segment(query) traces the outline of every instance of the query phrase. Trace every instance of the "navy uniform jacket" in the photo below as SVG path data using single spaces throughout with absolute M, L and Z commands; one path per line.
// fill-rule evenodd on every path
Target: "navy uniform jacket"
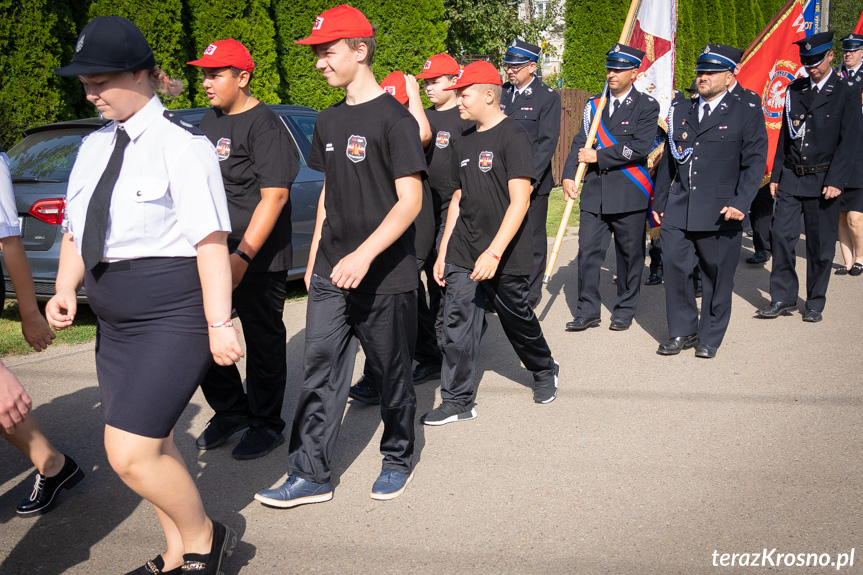
M 856 85 L 858 89 L 863 89 L 863 66 L 858 67 L 856 74 L 848 74 L 848 72 L 844 72 L 849 75 L 846 79 L 842 74 L 844 70 L 846 70 L 844 63 L 835 71 L 853 87 Z
M 612 214 L 646 210 L 649 204 L 649 197 L 619 168 L 632 162 L 647 170 L 647 159 L 653 146 L 657 131 L 657 123 L 660 109 L 657 101 L 648 95 L 641 93 L 633 87 L 610 120 L 608 114 L 611 97 L 602 112 L 602 121 L 607 130 L 618 143 L 597 151 L 597 162 L 588 164 L 580 197 L 580 209 L 592 213 Z M 587 136 L 583 124 L 573 139 L 563 172 L 563 179 L 574 179 L 578 166 L 578 150 L 585 147 Z
M 519 122 L 529 134 L 534 150 L 534 164 L 536 171 L 534 187 L 538 195 L 547 195 L 554 186 L 554 178 L 552 173 L 551 162 L 558 143 L 560 132 L 561 102 L 559 94 L 536 78 L 528 85 L 529 91 L 522 92 L 513 104 L 512 99 L 514 87 L 508 82 L 503 84 L 500 107 L 505 114 Z
M 711 114 L 703 123 L 699 122 L 699 99 L 672 105 L 669 117 L 671 128 L 662 159 L 657 170 L 653 210 L 665 214 L 661 223 L 690 231 L 742 230 L 742 221 L 726 220 L 720 212 L 724 206 L 731 206 L 746 214 L 765 174 L 768 141 L 763 113 L 760 107 L 726 94 Z M 674 145 L 679 154 L 692 147 L 692 151 L 682 164 L 673 157 L 670 147 Z
M 743 87 L 739 83 L 735 83 L 732 90 L 728 90 L 729 93 L 741 99 L 746 103 L 752 103 L 759 107 L 763 104 L 760 96 L 753 91 Z
M 771 183 L 779 183 L 779 192 L 800 197 L 820 197 L 824 186 L 830 186 L 843 190 L 851 177 L 863 121 L 863 115 L 860 110 L 860 93 L 853 90 L 834 71 L 813 102 L 810 78 L 799 78 L 788 85 L 785 98 L 791 98 L 790 115 L 795 129 L 806 129 L 801 139 L 792 140 L 789 133 L 787 112 L 783 113 L 781 132 L 772 169 Z M 826 171 L 798 176 L 789 165 L 808 166 L 826 166 Z

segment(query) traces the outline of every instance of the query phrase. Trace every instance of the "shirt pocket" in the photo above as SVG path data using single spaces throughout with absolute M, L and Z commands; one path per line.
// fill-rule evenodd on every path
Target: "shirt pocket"
M 711 130 L 708 134 L 708 149 L 709 147 L 708 157 L 712 159 L 725 160 L 733 159 L 739 156 L 738 133 L 728 130 L 720 130 Z
M 152 177 L 135 177 L 119 183 L 114 191 L 111 214 L 111 238 L 124 243 L 142 238 L 161 238 L 167 231 L 168 217 L 172 208 L 171 196 L 168 194 L 169 182 L 166 178 Z

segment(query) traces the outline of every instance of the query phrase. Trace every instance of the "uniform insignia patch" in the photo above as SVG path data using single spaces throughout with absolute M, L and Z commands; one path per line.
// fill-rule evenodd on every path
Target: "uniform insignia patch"
M 366 156 L 366 146 L 367 142 L 365 137 L 355 135 L 351 135 L 349 138 L 346 150 L 346 154 L 349 160 L 355 163 L 363 161 Z
M 749 106 L 753 108 L 757 106 L 753 103 L 751 102 L 750 101 Z
M 686 140 L 688 137 L 688 132 L 685 132 L 681 133 L 681 139 Z
M 333 144 L 328 142 L 325 146 L 325 150 L 326 152 L 330 152 L 334 151 L 334 147 Z
M 629 123 L 629 121 L 625 121 L 621 122 L 621 125 L 628 125 Z
M 83 47 L 85 38 L 85 34 L 82 34 L 77 43 L 75 49 L 76 53 L 81 51 Z
M 216 150 L 219 161 L 222 161 L 226 159 L 230 156 L 231 148 L 231 138 L 222 138 L 218 140 L 216 146 Z
M 627 159 L 631 159 L 633 154 L 633 150 L 626 146 L 624 146 L 622 150 L 622 155 Z
M 529 87 L 524 90 L 523 94 L 528 96 L 532 94 L 532 89 L 533 88 Z
M 626 106 L 627 105 L 630 105 L 632 103 L 632 99 L 631 97 L 627 97 L 625 101 Z
M 534 109 L 531 107 L 522 107 L 521 110 L 524 111 L 531 111 Z
M 493 152 L 488 151 L 484 151 L 480 153 L 478 163 L 479 167 L 482 172 L 487 172 L 491 170 L 493 165 Z
M 798 127 L 800 124 L 800 120 L 795 119 L 793 122 L 794 127 Z
M 677 149 L 679 154 L 683 154 L 683 151 L 682 146 L 678 145 Z
M 317 30 L 321 29 L 324 20 L 325 19 L 321 17 L 317 17 L 313 26 L 313 30 Z
M 726 125 L 724 126 L 719 126 L 718 129 L 723 130 L 727 129 L 728 126 Z
M 437 134 L 435 143 L 436 147 L 441 148 L 441 149 L 445 148 L 449 145 L 451 134 L 445 131 L 439 131 Z
M 810 43 L 806 43 L 805 46 L 804 46 L 807 51 L 812 49 L 812 45 Z

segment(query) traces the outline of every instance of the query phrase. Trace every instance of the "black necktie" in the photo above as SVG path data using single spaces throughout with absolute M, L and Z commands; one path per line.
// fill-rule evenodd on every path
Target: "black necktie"
M 103 256 L 106 239 L 109 210 L 113 189 L 118 179 L 123 161 L 125 148 L 131 139 L 123 128 L 119 127 L 116 132 L 116 144 L 106 167 L 93 193 L 88 205 L 84 231 L 82 239 L 82 255 L 87 271 L 99 264 Z
M 619 108 L 621 103 L 620 100 L 614 100 L 612 115 L 614 115 L 617 111 Z
M 709 117 L 710 113 L 710 105 L 706 103 L 705 103 L 703 107 L 703 115 L 701 120 L 702 122 L 706 120 Z
M 819 94 L 819 88 L 817 85 L 813 87 L 812 93 L 813 99 Z

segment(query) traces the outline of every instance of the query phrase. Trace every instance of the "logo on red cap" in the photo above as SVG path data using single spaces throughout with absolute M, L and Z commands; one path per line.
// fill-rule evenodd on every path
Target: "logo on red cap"
M 365 159 L 366 153 L 366 138 L 358 135 L 351 135 L 349 138 L 346 151 L 347 156 L 352 162 L 357 163 Z
M 325 19 L 319 16 L 317 16 L 314 24 L 312 30 L 320 30 L 323 24 L 324 20 Z
M 384 90 L 389 93 L 394 97 L 396 96 L 396 88 L 395 86 L 387 85 L 388 86 L 383 86 Z
M 211 43 L 208 47 L 204 50 L 203 55 L 211 55 L 216 51 L 217 47 L 216 45 Z
M 493 152 L 488 151 L 484 151 L 480 153 L 478 165 L 482 172 L 487 172 L 491 170 L 493 165 Z
M 427 60 L 424 64 L 423 69 L 426 70 L 430 68 L 432 64 L 432 62 L 431 60 Z

